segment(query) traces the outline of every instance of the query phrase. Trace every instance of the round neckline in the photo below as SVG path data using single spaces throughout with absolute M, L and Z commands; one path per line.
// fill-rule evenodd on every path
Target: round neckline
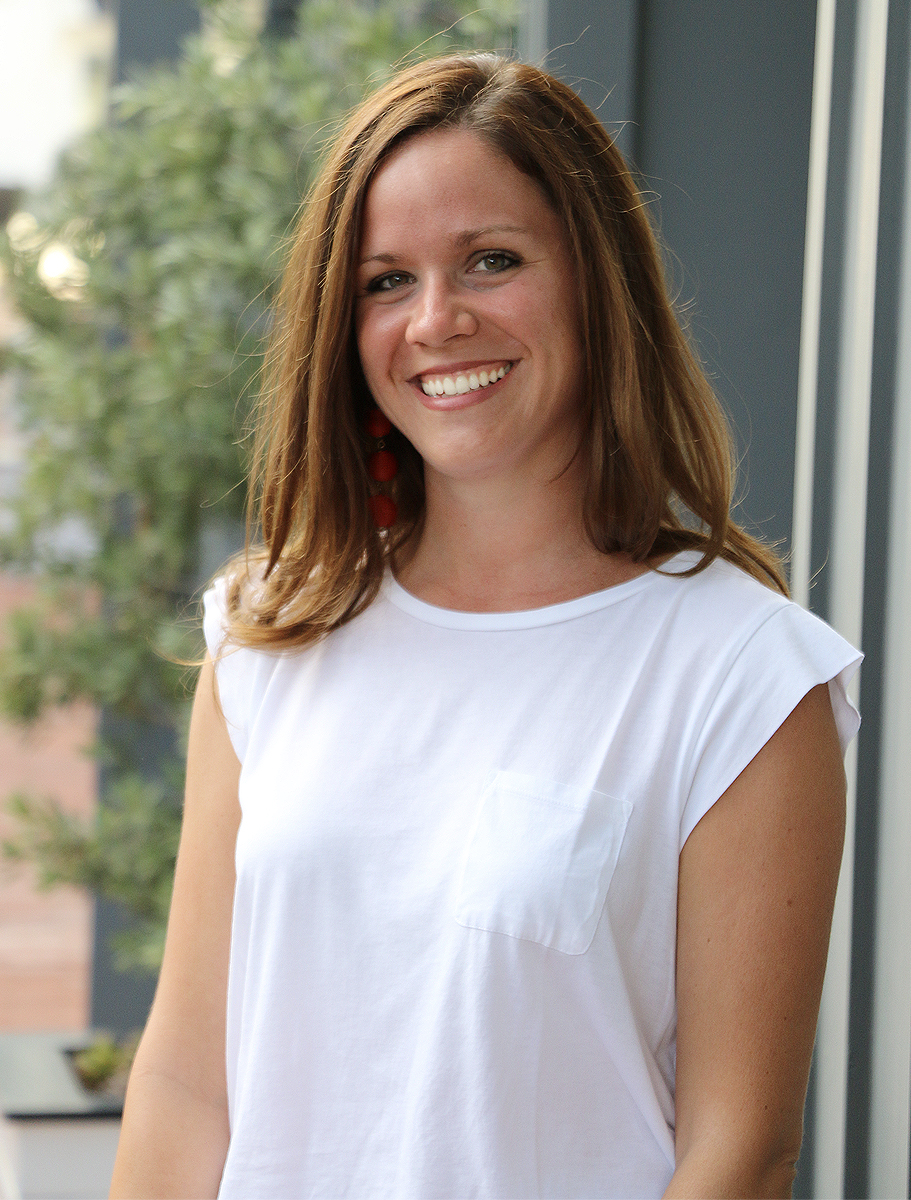
M 659 571 L 650 568 L 633 578 L 598 591 L 555 604 L 531 609 L 496 612 L 476 612 L 443 608 L 422 600 L 406 590 L 387 569 L 382 586 L 383 595 L 398 609 L 428 624 L 446 628 L 469 631 L 489 631 L 527 629 L 556 624 L 588 615 L 628 598 L 661 579 L 678 572 L 670 569 L 682 560 L 695 557 L 693 551 L 683 551 L 665 562 Z

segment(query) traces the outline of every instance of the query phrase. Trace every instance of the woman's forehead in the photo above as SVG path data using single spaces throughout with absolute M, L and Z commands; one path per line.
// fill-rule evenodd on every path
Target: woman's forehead
M 456 250 L 487 233 L 552 236 L 560 222 L 541 187 L 487 140 L 470 129 L 441 129 L 415 135 L 392 152 L 375 174 L 365 196 L 360 233 L 360 259 L 368 259 L 401 250 L 411 242 L 430 235 L 449 238 Z

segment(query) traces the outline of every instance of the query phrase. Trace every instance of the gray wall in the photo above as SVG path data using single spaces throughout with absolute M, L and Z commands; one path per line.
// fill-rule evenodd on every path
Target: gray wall
M 793 451 L 797 406 L 797 385 L 815 19 L 814 0 L 739 0 L 736 4 L 698 3 L 685 0 L 653 0 L 644 6 L 639 77 L 639 133 L 634 155 L 646 182 L 657 194 L 662 232 L 677 261 L 674 275 L 682 301 L 692 304 L 690 323 L 708 371 L 732 418 L 744 458 L 743 512 L 773 541 L 789 537 L 794 467 Z
M 743 458 L 743 515 L 769 539 L 787 539 L 790 528 L 808 158 L 816 0 L 740 0 L 734 5 L 701 0 L 611 0 L 607 3 L 552 0 L 537 5 L 538 29 L 526 38 L 529 49 L 550 48 L 545 65 L 574 86 L 612 130 L 619 128 L 618 142 L 639 172 L 670 251 L 669 270 L 706 367 L 732 419 Z

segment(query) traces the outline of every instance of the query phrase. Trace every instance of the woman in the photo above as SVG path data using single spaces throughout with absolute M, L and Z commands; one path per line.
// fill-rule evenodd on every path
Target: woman
M 206 597 L 210 659 L 201 675 L 191 726 L 186 811 L 164 967 L 129 1089 L 113 1196 L 337 1197 L 789 1196 L 844 832 L 842 749 L 858 722 L 843 690 L 860 657 L 825 625 L 788 602 L 775 556 L 731 523 L 728 439 L 717 405 L 673 315 L 644 208 L 620 156 L 594 116 L 569 89 L 533 68 L 486 55 L 427 62 L 405 71 L 353 113 L 303 211 L 279 300 L 260 432 L 258 485 L 261 540 Z

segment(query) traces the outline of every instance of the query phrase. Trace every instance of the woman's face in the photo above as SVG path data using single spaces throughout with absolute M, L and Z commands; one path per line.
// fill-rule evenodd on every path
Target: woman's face
M 427 478 L 434 473 L 466 480 L 513 474 L 549 480 L 564 470 L 577 450 L 580 432 L 582 358 L 577 305 L 578 282 L 562 224 L 537 185 L 479 137 L 465 130 L 438 130 L 416 136 L 396 150 L 375 176 L 365 199 L 357 281 L 356 336 L 363 371 L 374 400 L 423 456 Z

